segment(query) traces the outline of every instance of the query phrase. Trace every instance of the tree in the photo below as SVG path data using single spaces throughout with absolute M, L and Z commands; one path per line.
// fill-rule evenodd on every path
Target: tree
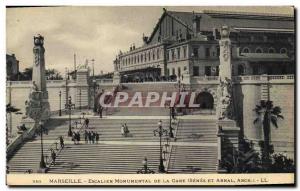
M 281 114 L 281 108 L 277 106 L 273 107 L 273 102 L 269 100 L 265 101 L 266 100 L 261 100 L 259 105 L 256 105 L 255 109 L 253 110 L 257 113 L 257 117 L 254 121 L 254 124 L 260 123 L 258 124 L 262 125 L 263 131 L 264 140 L 262 146 L 262 150 L 263 150 L 262 154 L 262 158 L 263 166 L 266 168 L 268 168 L 270 164 L 271 145 L 270 144 L 270 130 L 271 124 L 278 128 L 277 120 L 279 118 L 283 119 L 284 118 Z
M 45 76 L 48 78 L 46 79 L 53 80 L 59 80 L 63 79 L 59 72 L 55 69 L 49 69 L 45 70 Z

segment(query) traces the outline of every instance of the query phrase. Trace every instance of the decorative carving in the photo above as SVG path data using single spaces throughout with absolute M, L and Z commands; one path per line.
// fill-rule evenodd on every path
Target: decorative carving
M 224 41 L 220 41 L 220 46 L 224 47 L 223 48 L 223 50 L 222 55 L 225 61 L 227 61 L 230 55 L 229 54 L 230 46 L 229 41 L 225 40 Z
M 43 46 L 44 42 L 44 37 L 39 34 L 36 36 L 34 36 L 34 45 L 37 46 Z
M 230 31 L 228 26 L 222 26 L 221 31 L 221 37 L 222 39 L 227 38 L 229 38 Z
M 232 95 L 232 84 L 231 80 L 226 77 L 224 81 L 220 80 L 220 84 L 218 89 L 218 93 L 220 98 L 218 115 L 219 119 L 232 119 L 233 114 Z
M 35 82 L 34 80 L 33 82 L 32 91 L 38 91 L 38 87 Z

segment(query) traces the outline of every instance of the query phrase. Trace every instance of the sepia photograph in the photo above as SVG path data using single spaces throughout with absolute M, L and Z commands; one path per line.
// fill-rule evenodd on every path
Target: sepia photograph
M 196 186 L 271 185 L 295 185 L 296 159 L 295 101 L 296 45 L 295 8 L 291 6 L 87 6 L 70 6 L 24 7 L 6 6 L 6 13 L 6 185 L 11 186 L 49 186 L 53 185 L 134 186 L 141 185 L 156 186 L 192 185 Z

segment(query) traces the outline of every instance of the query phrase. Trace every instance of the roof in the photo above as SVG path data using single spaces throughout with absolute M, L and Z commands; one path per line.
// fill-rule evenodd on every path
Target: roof
M 246 28 L 265 29 L 267 28 L 274 29 L 273 31 L 269 30 L 269 32 L 277 32 L 281 29 L 294 30 L 294 16 L 292 15 L 279 14 L 261 13 L 238 12 L 220 11 L 205 10 L 202 12 L 186 12 L 170 11 L 163 9 L 164 11 L 151 34 L 148 40 L 149 43 L 157 30 L 161 22 L 167 15 L 174 18 L 180 23 L 185 26 L 190 30 L 192 30 L 194 16 L 196 15 L 201 17 L 200 30 L 203 31 L 211 31 L 215 28 L 220 28 L 225 25 L 234 28 L 241 28 L 239 29 Z

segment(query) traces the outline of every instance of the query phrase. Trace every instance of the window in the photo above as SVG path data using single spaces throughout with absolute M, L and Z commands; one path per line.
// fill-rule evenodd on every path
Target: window
M 140 58 L 138 54 L 137 56 L 137 61 L 139 64 L 139 58 Z
M 146 51 L 145 53 L 144 58 L 145 63 L 147 60 L 146 55 Z
M 244 66 L 243 65 L 239 65 L 238 68 L 238 75 L 244 75 Z
M 221 56 L 220 55 L 220 48 L 221 47 L 217 46 L 217 57 Z
M 141 62 L 143 62 L 143 54 L 141 54 Z
M 180 59 L 180 48 L 177 48 L 177 59 Z
M 153 49 L 152 54 L 153 60 L 155 60 L 155 51 Z
M 248 47 L 244 47 L 242 51 L 242 53 L 250 53 L 250 49 Z
M 195 47 L 193 49 L 193 55 L 192 56 L 196 58 L 198 58 L 198 49 L 199 48 Z
M 168 49 L 167 53 L 166 57 L 167 55 L 167 61 L 169 61 L 169 57 L 170 51 Z
M 179 77 L 181 77 L 181 68 L 179 66 L 177 70 L 178 76 Z
M 175 75 L 175 68 L 172 68 L 172 75 Z
M 170 71 L 171 70 L 167 69 L 167 76 L 170 76 Z
M 193 66 L 193 76 L 199 76 L 199 66 Z
M 210 57 L 210 48 L 205 48 L 205 56 L 206 58 Z
M 186 65 L 185 67 L 184 65 L 184 71 L 188 70 L 187 69 Z
M 256 48 L 255 53 L 263 53 L 263 50 L 260 48 Z
M 175 58 L 175 50 L 173 48 L 171 51 L 172 56 L 171 57 L 173 61 Z
M 160 57 L 159 53 L 160 55 L 159 47 L 157 50 L 157 59 L 161 58 Z
M 269 47 L 268 53 L 275 53 L 275 50 L 272 46 L 270 49 Z
M 280 51 L 281 54 L 287 54 L 287 49 L 285 48 L 281 48 Z
M 183 57 L 186 58 L 187 51 L 187 47 L 185 45 L 183 48 Z
M 150 51 L 148 53 L 148 60 L 150 61 L 151 60 Z
M 211 66 L 205 66 L 205 75 L 207 76 L 211 76 Z

